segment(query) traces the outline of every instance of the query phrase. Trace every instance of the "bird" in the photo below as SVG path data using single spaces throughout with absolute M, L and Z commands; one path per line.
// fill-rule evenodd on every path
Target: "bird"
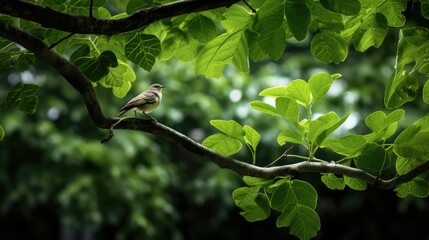
M 166 87 L 160 84 L 156 83 L 150 86 L 149 88 L 132 99 L 126 104 L 120 108 L 119 112 L 118 117 L 130 110 L 133 110 L 135 113 L 135 117 L 137 112 L 142 113 L 148 117 L 153 120 L 154 118 L 148 115 L 148 114 L 156 109 L 159 105 L 162 99 L 162 88 Z

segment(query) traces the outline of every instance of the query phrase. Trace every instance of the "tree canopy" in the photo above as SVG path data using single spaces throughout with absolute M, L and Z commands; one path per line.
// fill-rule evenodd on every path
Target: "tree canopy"
M 246 185 L 232 191 L 233 201 L 247 221 L 253 222 L 267 219 L 274 211 L 277 215 L 276 227 L 288 227 L 291 234 L 301 239 L 314 238 L 322 225 L 317 212 L 318 192 L 310 183 L 299 177 L 303 173 L 318 174 L 328 189 L 343 190 L 347 187 L 361 191 L 369 185 L 382 189 L 392 189 L 400 199 L 411 195 L 422 198 L 429 196 L 428 170 L 429 166 L 429 117 L 421 115 L 417 119 L 407 120 L 407 102 L 429 104 L 428 66 L 429 32 L 427 26 L 429 15 L 428 1 L 384 0 L 261 0 L 237 1 L 233 0 L 137 1 L 78 0 L 66 3 L 53 0 L 0 0 L 0 72 L 23 72 L 43 61 L 55 69 L 69 84 L 56 83 L 65 88 L 72 88 L 79 93 L 87 110 L 84 115 L 93 123 L 85 127 L 107 129 L 109 134 L 104 140 L 100 131 L 98 138 L 109 144 L 116 139 L 113 134 L 119 129 L 137 130 L 150 133 L 242 176 Z M 157 63 L 177 61 L 184 65 L 193 65 L 195 75 L 204 83 L 227 75 L 232 65 L 236 71 L 253 76 L 252 67 L 272 61 L 287 61 L 288 44 L 306 43 L 314 59 L 326 65 L 341 64 L 352 54 L 381 51 L 382 47 L 395 45 L 396 57 L 391 63 L 384 83 L 383 106 L 363 116 L 366 133 L 355 132 L 335 134 L 352 114 L 338 111 L 331 104 L 321 113 L 318 106 L 324 106 L 328 93 L 346 72 L 333 72 L 319 71 L 289 80 L 287 85 L 274 85 L 258 90 L 260 96 L 250 100 L 248 108 L 262 114 L 267 124 L 276 119 L 282 121 L 281 128 L 273 125 L 274 139 L 283 154 L 267 162 L 258 158 L 264 136 L 248 123 L 242 123 L 237 119 L 206 119 L 217 131 L 200 142 L 161 122 L 138 118 L 117 119 L 100 96 L 123 98 L 138 82 L 135 77 L 143 70 L 150 73 Z M 39 92 L 50 88 L 37 84 L 20 81 L 9 89 L 3 104 L 5 110 L 15 108 L 27 114 L 35 114 L 38 110 Z M 91 180 L 88 176 L 79 176 L 78 187 L 65 189 L 61 195 L 64 202 L 80 188 L 88 187 Z M 228 104 L 218 105 L 214 99 L 195 96 L 200 104 L 227 111 Z M 103 159 L 108 147 L 100 145 L 91 149 L 98 164 L 104 164 Z M 177 94 L 193 94 L 202 88 L 193 78 L 188 84 L 189 91 L 177 89 Z M 124 175 L 143 174 L 137 178 L 140 183 L 128 183 L 137 189 L 145 180 L 144 171 L 135 173 L 123 165 Z M 233 157 L 242 152 L 243 145 L 248 148 L 249 160 L 238 160 Z M 8 132 L 0 121 L 0 140 L 8 142 Z M 397 36 L 394 44 L 385 39 L 389 34 Z M 140 226 L 147 226 L 146 220 L 139 215 Z M 86 145 L 84 138 L 71 144 Z M 174 85 L 174 80 L 163 80 L 167 86 Z M 299 147 L 305 150 L 297 153 L 290 149 Z M 111 89 L 111 93 L 100 93 L 101 89 Z M 108 187 L 100 179 L 98 187 Z M 402 130 L 399 126 L 405 118 L 406 124 Z M 131 197 L 123 199 L 125 206 Z M 96 222 L 97 216 L 88 216 Z M 321 152 L 330 152 L 329 157 Z M 170 170 L 154 169 L 161 172 Z M 93 194 L 93 189 L 86 194 Z

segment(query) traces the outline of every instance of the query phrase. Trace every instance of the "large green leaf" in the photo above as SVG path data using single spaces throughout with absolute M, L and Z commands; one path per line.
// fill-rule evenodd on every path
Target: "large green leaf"
M 311 9 L 310 9 L 312 17 L 316 21 L 312 21 L 311 26 L 313 31 L 325 29 L 330 30 L 336 32 L 338 32 L 344 29 L 344 26 L 343 17 L 341 14 L 335 13 L 323 7 L 321 3 L 319 1 L 315 1 L 312 5 Z
M 336 74 L 330 75 L 328 73 L 322 72 L 311 76 L 308 82 L 309 87 L 313 98 L 313 102 L 316 102 L 320 100 L 326 93 L 329 89 L 335 79 L 336 79 L 342 76 L 340 74 Z
M 391 109 L 399 107 L 406 103 L 414 100 L 416 96 L 419 85 L 418 80 L 405 71 L 401 71 L 395 70 L 392 75 L 389 79 L 386 88 L 384 98 L 384 102 L 386 107 Z
M 247 11 L 242 7 L 236 4 L 227 9 L 224 15 L 225 15 L 226 20 L 222 21 L 222 25 L 227 29 L 227 32 L 218 36 L 205 44 L 198 55 L 195 67 L 196 72 L 204 75 L 207 77 L 220 77 L 226 64 L 233 62 L 240 70 L 247 72 L 248 70 L 248 48 L 246 36 L 244 35 L 246 28 L 251 24 L 252 19 Z
M 32 114 L 35 113 L 38 102 L 38 98 L 37 93 L 40 87 L 34 84 L 24 84 L 20 82 L 12 87 L 9 91 L 4 103 L 4 108 L 8 108 L 14 105 L 17 105 L 19 110 L 28 114 Z
M 277 219 L 276 227 L 290 227 L 290 233 L 296 236 L 302 240 L 312 239 L 320 229 L 320 219 L 318 215 L 314 209 L 305 205 L 291 203 L 287 205 L 281 215 Z
M 351 188 L 352 189 L 358 191 L 362 191 L 366 189 L 367 185 L 368 184 L 364 181 L 356 178 L 345 176 L 344 175 L 344 180 L 345 184 Z
M 322 174 L 321 179 L 321 180 L 329 189 L 336 190 L 344 190 L 345 186 L 344 178 L 342 178 L 338 177 L 331 173 L 326 173 L 328 174 Z
M 383 111 L 377 111 L 367 116 L 365 120 L 365 124 L 374 132 L 365 136 L 368 141 L 377 141 L 381 139 L 384 140 L 393 135 L 396 130 L 398 124 L 397 123 L 404 115 L 405 111 L 401 109 L 398 109 L 390 113 L 387 117 Z
M 245 134 L 244 130 L 243 132 L 243 128 L 240 124 L 233 120 L 211 120 L 210 123 L 211 125 L 219 130 L 228 136 L 233 137 L 238 139 L 242 139 Z
M 395 166 L 396 170 L 399 175 L 403 175 L 414 169 L 425 162 L 425 160 L 419 159 L 408 158 L 398 157 L 396 161 L 396 165 Z
M 353 35 L 352 41 L 354 46 L 356 50 L 362 52 L 366 51 L 369 47 L 373 47 L 378 48 L 382 43 L 387 33 L 388 24 L 386 18 L 381 13 L 376 13 L 370 17 L 368 21 L 365 22 Z
M 317 204 L 317 193 L 313 186 L 308 183 L 304 181 L 298 180 L 294 180 L 290 181 L 284 181 L 280 186 L 274 185 L 275 189 L 271 197 L 271 207 L 279 211 L 283 211 L 288 204 L 292 204 L 296 205 L 298 204 L 310 207 L 311 209 L 315 209 Z
M 234 154 L 240 150 L 242 146 L 242 145 L 241 141 L 235 138 L 226 135 L 221 133 L 217 133 L 206 138 L 201 144 L 215 151 L 225 155 L 230 156 Z
M 136 33 L 125 45 L 124 49 L 125 55 L 129 60 L 138 65 L 144 69 L 150 71 L 155 63 L 156 57 L 160 54 L 161 50 L 161 45 L 160 41 L 156 36 L 142 33 Z
M 246 124 L 243 128 L 244 133 L 244 139 L 247 144 L 252 147 L 253 151 L 256 151 L 256 149 L 258 145 L 261 138 L 260 134 L 254 129 L 251 127 L 247 125 Z
M 203 43 L 205 43 L 209 41 L 215 37 L 216 35 L 217 29 L 215 23 L 209 18 L 205 16 L 200 14 L 196 14 L 187 24 L 188 29 L 190 36 Z
M 242 38 L 245 30 L 239 30 L 231 33 L 225 33 L 215 38 L 206 44 L 204 46 L 201 50 L 196 62 L 195 69 L 197 73 L 205 75 L 207 77 L 220 77 L 226 64 L 230 64 L 239 46 L 242 42 Z
M 285 14 L 289 28 L 293 36 L 299 41 L 303 40 L 307 34 L 307 29 L 310 22 L 311 16 L 310 12 L 307 5 L 301 0 L 285 0 L 284 8 L 285 10 Z
M 251 187 L 244 187 L 236 189 L 232 194 L 233 199 L 236 205 L 243 210 L 240 214 L 244 217 L 247 221 L 252 222 L 263 220 L 267 218 L 270 214 L 270 207 L 268 199 L 264 194 L 259 193 L 259 186 L 253 186 Z
M 232 62 L 235 67 L 240 71 L 246 73 L 250 72 L 249 71 L 249 49 L 246 36 L 244 34 L 241 38 L 236 50 L 233 56 Z
M 348 44 L 338 33 L 327 30 L 323 30 L 315 35 L 312 40 L 310 49 L 313 56 L 320 61 L 326 63 L 335 63 L 337 64 L 345 60 L 348 53 Z
M 398 197 L 404 198 L 411 194 L 412 195 L 416 197 L 425 198 L 429 195 L 429 182 L 424 179 L 416 178 L 409 182 L 399 185 L 395 190 Z
M 298 144 L 302 144 L 303 142 L 303 138 L 301 134 L 293 130 L 285 130 L 281 131 L 277 138 L 277 143 L 282 146 L 289 142 Z
M 363 136 L 359 135 L 348 135 L 350 136 L 346 136 L 339 139 L 328 139 L 324 141 L 321 147 L 328 148 L 329 148 L 333 151 L 341 155 L 349 157 L 357 156 L 359 155 L 361 151 L 367 143 L 366 139 Z
M 96 82 L 100 80 L 109 73 L 109 67 L 116 67 L 118 64 L 115 54 L 111 51 L 103 51 L 99 56 L 95 57 L 79 57 L 73 62 L 75 66 L 79 68 L 85 75 L 89 79 L 94 82 Z
M 280 59 L 283 54 L 285 49 L 286 35 L 284 28 L 285 27 L 281 27 L 276 29 L 267 28 L 263 28 L 260 35 L 259 42 L 261 48 L 264 52 L 275 60 L 276 60 Z
M 406 19 L 402 12 L 406 10 L 407 2 L 406 0 L 384 0 L 382 4 L 377 8 L 377 12 L 379 12 L 383 14 L 386 18 L 389 26 L 396 27 L 400 27 L 404 25 Z
M 429 117 L 427 116 L 418 120 L 413 124 L 400 133 L 394 142 L 394 152 L 399 156 L 404 158 L 425 159 L 429 159 Z
M 355 163 L 358 168 L 374 173 L 379 173 L 380 171 L 385 169 L 390 166 L 390 159 L 383 147 L 377 144 L 373 143 L 368 143 L 365 147 L 361 152 L 361 154 L 355 159 Z
M 321 4 L 327 9 L 334 12 L 339 13 L 346 15 L 354 15 L 359 13 L 361 6 L 359 0 L 320 0 Z

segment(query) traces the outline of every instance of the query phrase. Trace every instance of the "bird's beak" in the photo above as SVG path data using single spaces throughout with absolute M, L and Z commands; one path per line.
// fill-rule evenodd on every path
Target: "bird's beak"
M 161 85 L 161 88 L 165 88 L 166 86 L 167 85 L 163 85 L 162 87 Z

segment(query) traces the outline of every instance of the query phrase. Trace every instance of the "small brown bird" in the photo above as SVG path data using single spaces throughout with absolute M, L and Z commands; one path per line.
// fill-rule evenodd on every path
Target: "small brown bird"
M 135 116 L 137 112 L 142 113 L 149 117 L 149 118 L 153 119 L 152 117 L 147 114 L 155 110 L 159 105 L 162 99 L 162 88 L 166 87 L 161 85 L 162 84 L 155 83 L 157 84 L 152 84 L 148 89 L 132 99 L 125 105 L 119 110 L 119 112 L 118 116 L 120 116 L 130 110 L 134 110 L 135 114 Z

